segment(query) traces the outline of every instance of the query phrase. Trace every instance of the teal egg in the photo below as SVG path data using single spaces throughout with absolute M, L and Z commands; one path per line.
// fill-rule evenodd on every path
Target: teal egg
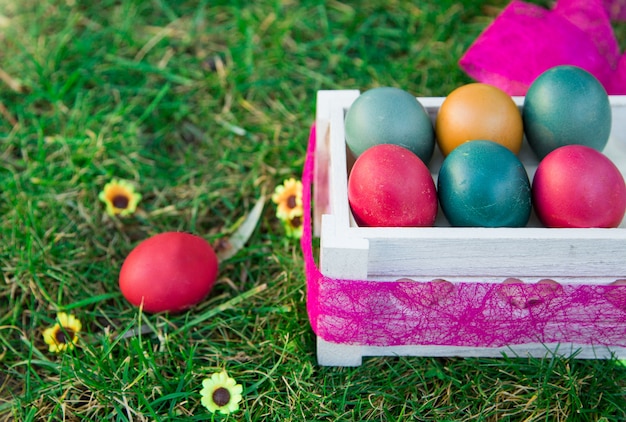
M 523 107 L 523 116 L 524 131 L 529 144 L 540 160 L 549 153 L 559 147 L 572 144 L 583 145 L 602 151 L 607 143 L 611 129 L 612 111 L 607 93 L 602 85 L 592 74 L 576 66 L 564 65 L 549 69 L 537 77 L 527 91 Z
M 530 181 L 523 165 L 514 153 L 505 147 L 494 142 L 485 140 L 476 140 L 464 143 L 457 147 L 444 159 L 438 175 L 438 192 L 441 209 L 452 226 L 477 227 L 524 227 L 529 219 L 532 207 Z
M 347 112 L 345 118 L 345 136 L 347 145 L 354 156 L 358 158 L 364 151 L 373 146 L 381 144 L 394 144 L 408 149 L 417 155 L 424 163 L 428 163 L 433 155 L 435 143 L 434 128 L 431 120 L 424 108 L 416 97 L 401 89 L 392 87 L 377 87 L 364 92 L 355 100 Z

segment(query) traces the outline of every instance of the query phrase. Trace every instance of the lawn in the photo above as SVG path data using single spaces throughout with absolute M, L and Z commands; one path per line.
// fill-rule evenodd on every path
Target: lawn
M 357 6 L 342 2 L 260 0 L 256 1 L 76 0 L 1 0 L 0 9 L 0 421 L 156 421 L 201 420 L 302 421 L 373 420 L 493 421 L 626 420 L 626 368 L 613 360 L 540 359 L 370 358 L 357 368 L 320 367 L 316 364 L 315 340 L 306 315 L 304 266 L 298 241 L 287 237 L 270 200 L 245 247 L 221 263 L 218 279 L 209 297 L 188 311 L 173 315 L 144 313 L 128 303 L 118 290 L 118 274 L 126 255 L 142 240 L 165 231 L 187 231 L 216 245 L 232 234 L 262 194 L 268 197 L 285 179 L 301 175 L 309 128 L 314 118 L 317 89 L 365 89 L 384 85 L 400 87 L 418 96 L 443 96 L 469 79 L 457 66 L 458 59 L 507 2 L 502 0 L 421 2 L 373 0 Z M 239 411 L 230 415 L 212 414 L 200 403 L 202 380 L 224 369 L 244 388 Z M 105 185 L 115 178 L 130 181 L 142 195 L 137 212 L 127 217 L 109 216 L 98 197 Z M 74 314 L 83 323 L 77 348 L 56 354 L 49 351 L 42 332 L 54 324 L 58 311 Z

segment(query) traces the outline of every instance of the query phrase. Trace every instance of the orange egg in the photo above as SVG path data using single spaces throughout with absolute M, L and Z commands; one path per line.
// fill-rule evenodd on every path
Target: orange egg
M 453 149 L 465 142 L 473 140 L 489 140 L 504 146 L 516 154 L 520 151 L 523 138 L 523 124 L 521 114 L 513 99 L 505 92 L 491 85 L 480 83 L 472 83 L 460 87 L 451 92 L 442 103 L 436 119 L 435 128 L 437 143 L 443 155 L 447 156 Z

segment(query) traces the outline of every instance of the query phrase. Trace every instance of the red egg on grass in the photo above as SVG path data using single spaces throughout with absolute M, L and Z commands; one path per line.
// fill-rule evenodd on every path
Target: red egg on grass
M 349 176 L 348 185 L 348 200 L 357 224 L 364 226 L 389 227 L 430 226 L 434 224 L 438 209 L 436 188 L 429 170 L 422 160 L 414 153 L 403 147 L 390 144 L 381 144 L 369 148 L 356 160 Z
M 211 245 L 201 237 L 183 232 L 165 232 L 144 240 L 129 253 L 122 266 L 119 277 L 119 286 L 123 295 L 131 304 L 142 307 L 144 311 L 150 313 L 169 312 L 176 313 L 187 309 L 204 299 L 212 288 L 218 274 L 218 259 Z
M 602 153 L 590 147 L 581 145 L 568 145 L 556 149 L 549 153 L 539 164 L 532 183 L 532 193 L 535 210 L 542 223 L 548 227 L 571 228 L 614 228 L 620 225 L 626 209 L 626 187 L 622 174 L 612 161 Z

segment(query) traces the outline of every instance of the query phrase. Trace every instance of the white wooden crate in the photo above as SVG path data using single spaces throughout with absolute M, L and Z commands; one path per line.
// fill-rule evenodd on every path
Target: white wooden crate
M 534 213 L 526 228 L 451 228 L 440 210 L 434 228 L 384 228 L 358 227 L 351 215 L 347 197 L 348 169 L 354 161 L 346 147 L 344 128 L 344 114 L 361 92 L 355 90 L 318 91 L 317 98 L 313 230 L 320 238 L 320 271 L 325 276 L 339 279 L 379 281 L 407 278 L 419 281 L 442 279 L 452 282 L 500 283 L 508 277 L 515 277 L 527 283 L 533 283 L 541 279 L 550 278 L 563 284 L 606 285 L 618 279 L 626 279 L 626 220 L 617 229 L 550 229 L 542 227 Z M 406 356 L 499 356 L 503 353 L 542 356 L 553 353 L 589 358 L 616 356 L 626 357 L 626 347 L 582 344 L 546 344 L 534 343 L 510 345 L 502 347 L 468 347 L 409 344 L 392 346 L 360 344 L 343 344 L 330 342 L 318 336 L 318 362 L 322 365 L 344 366 L 359 365 L 363 356 L 401 355 Z M 610 140 L 604 151 L 626 177 L 626 96 L 611 96 L 613 123 Z M 525 139 L 519 157 L 532 180 L 538 162 Z M 418 98 L 434 121 L 444 97 Z M 443 158 L 437 148 L 429 166 L 435 182 Z M 523 97 L 513 97 L 519 108 L 523 106 Z

